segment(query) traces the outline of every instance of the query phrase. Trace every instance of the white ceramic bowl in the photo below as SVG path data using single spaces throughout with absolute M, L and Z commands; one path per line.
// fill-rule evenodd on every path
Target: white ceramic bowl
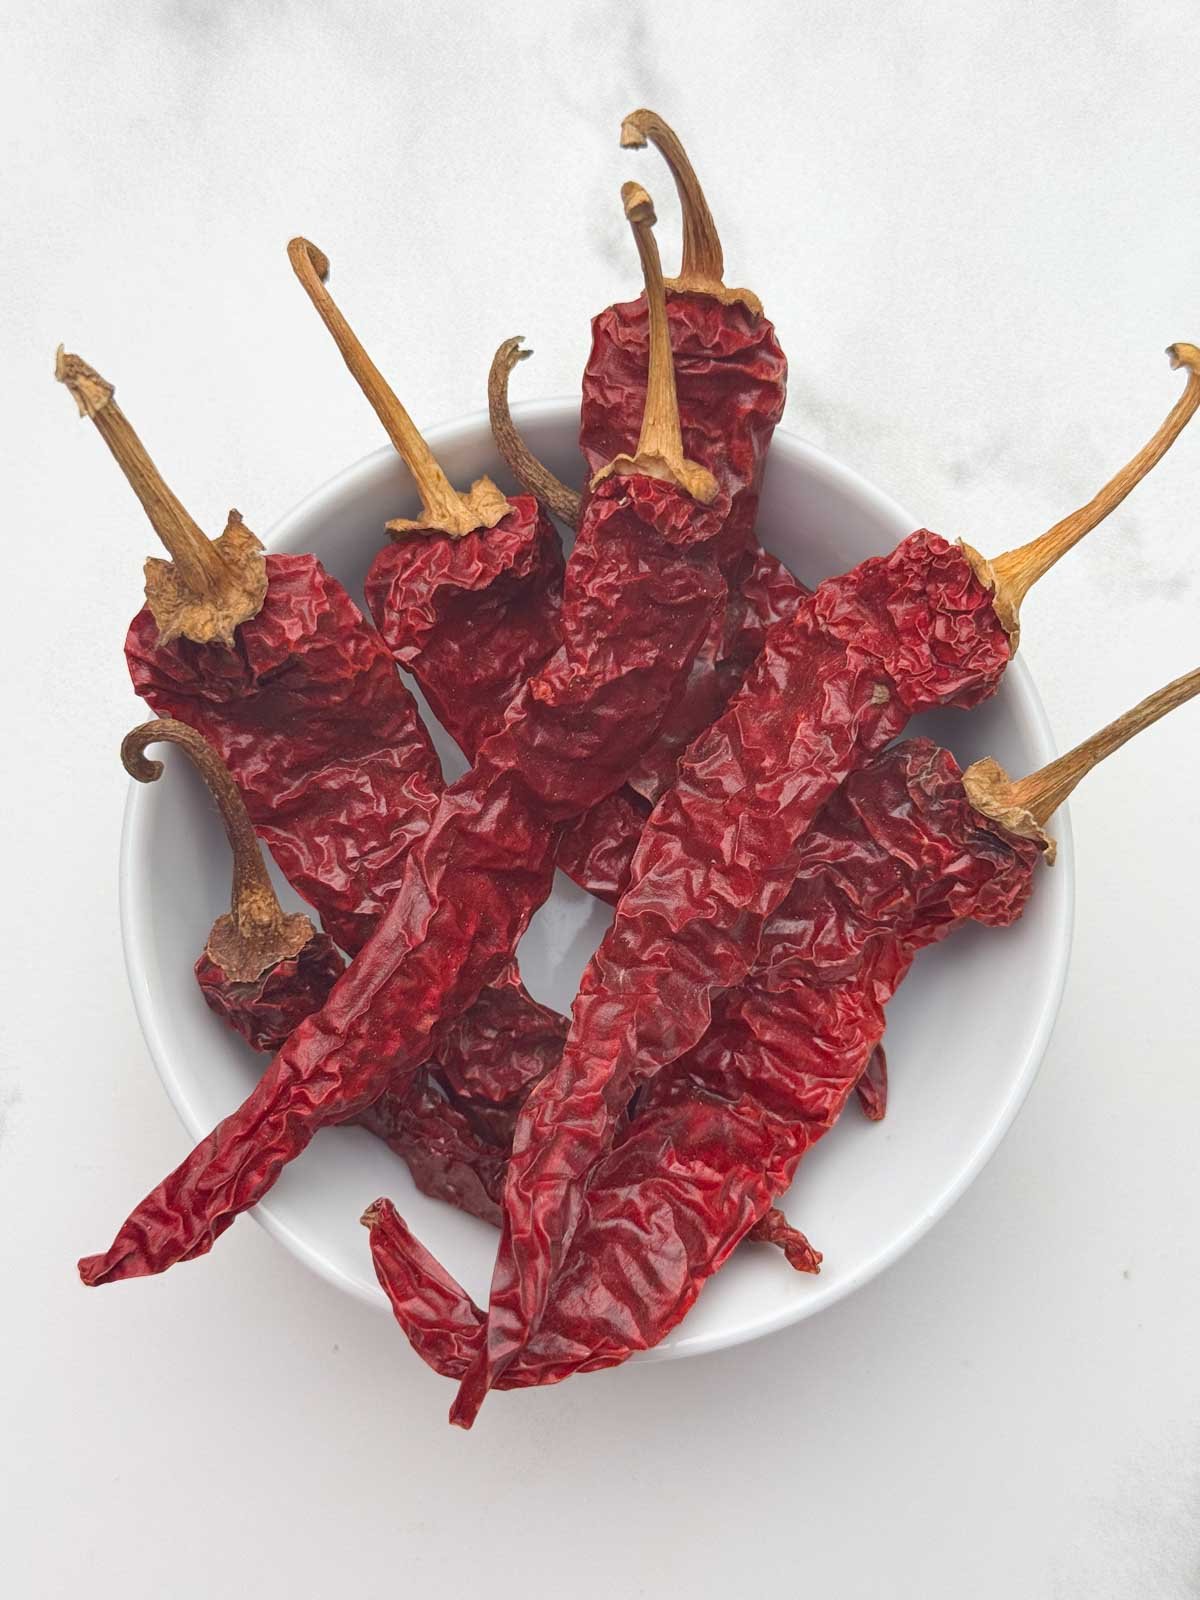
M 892 1090 L 885 1122 L 871 1125 L 851 1106 L 835 1130 L 805 1159 L 785 1209 L 826 1255 L 819 1277 L 795 1275 L 770 1250 L 744 1248 L 710 1284 L 685 1322 L 649 1358 L 689 1355 L 749 1339 L 814 1314 L 865 1282 L 909 1248 L 964 1190 L 992 1154 L 1029 1090 L 1051 1030 L 1065 979 L 1072 923 L 1073 861 L 1067 817 L 1058 814 L 1059 863 L 1042 872 L 1027 916 L 1010 931 L 969 928 L 922 957 L 890 1010 L 887 1041 Z M 164 1086 L 190 1134 L 197 1140 L 244 1098 L 262 1063 L 206 1009 L 191 970 L 211 922 L 227 905 L 230 863 L 216 815 L 185 760 L 160 749 L 169 770 L 156 786 L 131 785 L 121 850 L 122 925 L 129 976 L 140 1021 Z M 490 1227 L 418 1194 L 402 1161 L 361 1129 L 324 1130 L 254 1213 L 264 1226 L 318 1273 L 380 1308 L 387 1304 L 374 1278 L 360 1215 L 370 1200 L 389 1195 L 423 1241 L 479 1300 L 485 1303 L 497 1237 Z M 760 517 L 761 539 L 810 584 L 887 548 L 920 524 L 895 503 L 820 451 L 780 432 L 771 450 Z M 314 551 L 357 597 L 388 517 L 413 514 L 416 503 L 406 471 L 386 447 L 343 472 L 276 525 L 267 541 L 276 551 Z M 997 697 L 979 711 L 923 717 L 918 728 L 949 745 L 962 762 L 990 752 L 1019 774 L 1054 755 L 1049 728 L 1028 672 L 1018 658 Z M 522 974 L 535 996 L 565 1011 L 611 914 L 561 877 L 520 947 Z M 558 400 L 519 406 L 515 414 L 533 450 L 567 481 L 578 482 L 577 402 Z M 429 438 L 453 480 L 462 484 L 485 470 L 510 487 L 482 413 L 433 431 Z M 461 772 L 462 758 L 438 735 L 448 776 Z

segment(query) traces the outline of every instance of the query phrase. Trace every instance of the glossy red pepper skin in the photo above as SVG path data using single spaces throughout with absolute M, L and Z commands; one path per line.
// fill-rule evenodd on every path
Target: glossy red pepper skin
M 375 932 L 332 991 L 324 1008 L 299 1026 L 250 1094 L 131 1215 L 107 1253 L 80 1262 L 81 1277 L 90 1284 L 153 1273 L 206 1252 L 239 1213 L 261 1200 L 285 1164 L 303 1151 L 319 1127 L 358 1115 L 395 1081 L 395 1070 L 414 1070 L 428 1054 L 435 1028 L 470 1007 L 483 987 L 501 977 L 533 912 L 550 890 L 557 826 L 618 788 L 671 710 L 725 588 L 709 548 L 721 518 L 660 479 L 632 476 L 607 479 L 591 496 L 568 568 L 560 650 L 518 694 L 501 728 L 483 743 L 472 771 L 446 790 L 429 830 L 408 857 L 402 884 Z
M 536 1326 L 580 1214 L 583 1178 L 611 1141 L 614 1120 L 639 1085 L 699 1043 L 710 1023 L 712 994 L 739 985 L 753 966 L 765 922 L 789 890 L 804 833 L 843 781 L 899 733 L 915 712 L 940 705 L 973 706 L 995 690 L 1012 652 L 989 596 L 961 550 L 923 529 L 895 549 L 823 584 L 767 636 L 765 648 L 724 715 L 696 741 L 643 833 L 616 919 L 582 978 L 560 1067 L 535 1088 L 522 1113 L 505 1191 L 505 1223 L 493 1283 L 486 1354 L 464 1382 L 451 1418 L 468 1426 L 485 1394 Z
M 755 974 L 741 989 L 720 996 L 709 1032 L 697 1048 L 646 1087 L 635 1118 L 589 1178 L 586 1209 L 539 1329 L 501 1376 L 501 1387 L 524 1387 L 617 1363 L 659 1341 L 683 1318 L 704 1284 L 745 1236 L 768 1237 L 793 1250 L 801 1270 L 812 1270 L 803 1239 L 770 1215 L 771 1203 L 791 1185 L 799 1159 L 836 1121 L 883 1032 L 884 1006 L 919 951 L 970 920 L 1003 927 L 1019 917 L 1030 892 L 1039 848 L 982 817 L 967 801 L 954 758 L 923 739 L 893 747 L 847 781 L 806 838 L 793 887 L 767 929 Z M 384 1206 L 371 1233 L 377 1272 L 402 1326 L 422 1356 L 440 1371 L 461 1379 L 479 1360 L 484 1347 L 484 1316 Z
M 196 977 L 206 1004 L 256 1051 L 275 1053 L 303 1019 L 321 1007 L 345 966 L 345 959 L 327 935 L 317 933 L 296 956 L 277 961 L 253 981 L 236 981 L 205 951 L 195 964 Z
M 126 656 L 134 688 L 159 716 L 173 716 L 202 732 L 230 769 L 256 828 L 291 884 L 316 909 L 327 932 L 350 953 L 359 949 L 398 887 L 408 851 L 427 828 L 442 788 L 440 765 L 412 697 L 399 679 L 388 651 L 345 591 L 311 555 L 267 555 L 268 590 L 261 611 L 238 628 L 234 648 L 179 639 L 163 646 L 148 608 L 135 617 L 126 642 Z

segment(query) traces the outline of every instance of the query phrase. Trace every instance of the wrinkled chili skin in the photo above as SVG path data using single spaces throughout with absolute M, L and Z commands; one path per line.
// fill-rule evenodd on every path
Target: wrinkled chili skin
M 402 1089 L 384 1094 L 361 1114 L 357 1122 L 381 1139 L 407 1162 L 418 1190 L 492 1224 L 499 1225 L 500 1202 L 508 1149 L 482 1135 L 463 1111 L 448 1100 L 430 1069 L 422 1068 L 412 1075 Z
M 685 455 L 707 467 L 718 480 L 730 504 L 722 541 L 722 561 L 734 588 L 739 561 L 753 554 L 759 484 L 772 432 L 781 419 L 786 397 L 787 363 L 770 321 L 739 303 L 726 304 L 707 294 L 668 290 L 667 313 Z M 611 305 L 593 319 L 591 347 L 582 382 L 580 444 L 590 474 L 619 454 L 635 451 L 640 430 L 648 370 L 648 311 L 644 294 L 633 301 Z
M 513 497 L 513 512 L 492 528 L 475 530 L 460 539 L 439 533 L 409 533 L 383 548 L 374 559 L 363 588 L 367 604 L 381 636 L 399 665 L 414 676 L 437 718 L 470 760 L 484 739 L 497 730 L 510 700 L 556 649 L 564 563 L 558 533 L 531 496 Z
M 761 650 L 768 628 L 793 613 L 807 590 L 771 553 L 759 548 L 738 588 L 731 590 L 727 607 L 700 649 L 681 700 L 625 786 L 564 829 L 558 848 L 557 863 L 574 881 L 602 900 L 615 904 L 627 884 L 637 843 L 655 800 L 674 783 L 677 765 L 686 748 L 723 710 Z
M 886 752 L 847 781 L 806 838 L 793 887 L 768 927 L 753 978 L 716 1000 L 712 1027 L 699 1046 L 646 1086 L 634 1121 L 589 1177 L 585 1210 L 543 1319 L 530 1341 L 500 1376 L 500 1387 L 524 1387 L 611 1365 L 660 1341 L 690 1309 L 702 1287 L 744 1237 L 757 1233 L 774 1200 L 789 1187 L 802 1154 L 836 1121 L 884 1030 L 883 1008 L 919 951 L 970 920 L 1003 927 L 1018 918 L 1028 899 L 1039 848 L 985 819 L 968 804 L 954 758 L 925 740 L 911 740 Z M 389 1212 L 382 1209 L 371 1238 L 377 1273 L 414 1348 L 439 1371 L 461 1379 L 482 1355 L 484 1316 L 428 1256 Z M 803 1271 L 802 1247 L 775 1222 L 766 1236 L 795 1247 Z
M 608 479 L 592 494 L 567 571 L 560 650 L 520 691 L 501 726 L 481 747 L 473 770 L 445 791 L 428 831 L 408 856 L 401 886 L 370 939 L 332 990 L 325 1006 L 297 1028 L 246 1099 L 136 1208 L 107 1252 L 80 1262 L 81 1277 L 89 1284 L 145 1275 L 205 1253 L 239 1213 L 261 1200 L 285 1164 L 302 1153 L 319 1127 L 356 1116 L 426 1057 L 436 1027 L 463 1011 L 504 972 L 531 915 L 551 889 L 557 826 L 616 789 L 671 712 L 715 609 L 725 604 L 726 590 L 709 546 L 721 527 L 721 511 L 699 506 L 672 484 L 638 475 Z
M 468 1426 L 487 1390 L 536 1325 L 580 1213 L 582 1179 L 611 1139 L 613 1122 L 638 1085 L 698 1044 L 710 1024 L 712 994 L 740 984 L 754 963 L 765 922 L 783 898 L 795 874 L 798 843 L 841 782 L 900 733 L 915 712 L 941 705 L 973 706 L 995 690 L 1012 652 L 987 591 L 959 548 L 922 529 L 891 551 L 821 585 L 768 634 L 764 649 L 723 716 L 697 739 L 643 832 L 615 921 L 582 977 L 560 1066 L 531 1092 L 518 1125 L 505 1193 L 505 1222 L 493 1282 L 487 1350 L 460 1390 L 451 1418 Z
M 202 733 L 230 769 L 254 824 L 292 886 L 316 909 L 327 932 L 351 954 L 361 947 L 398 887 L 406 854 L 428 826 L 442 788 L 440 765 L 412 697 L 398 677 L 387 649 L 343 589 L 311 555 L 269 554 L 267 595 L 259 613 L 238 628 L 234 648 L 177 639 L 163 646 L 148 608 L 137 614 L 127 635 L 126 656 L 134 688 L 159 716 L 174 716 Z
M 274 963 L 254 981 L 236 981 L 229 978 L 224 969 L 205 952 L 195 964 L 195 974 L 203 996 L 209 1007 L 256 1051 L 275 1053 L 303 1019 L 321 1007 L 346 964 L 343 956 L 327 935 L 316 934 L 297 955 Z

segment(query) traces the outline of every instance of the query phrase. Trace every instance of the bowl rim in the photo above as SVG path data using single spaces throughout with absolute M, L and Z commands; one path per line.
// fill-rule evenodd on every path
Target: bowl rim
M 1046 1051 L 1062 1003 L 1072 949 L 1075 912 L 1075 861 L 1069 806 L 1063 806 L 1054 818 L 1058 851 L 1055 873 L 1063 887 L 1056 922 L 1049 936 L 1053 959 L 1033 1035 L 994 1121 L 916 1220 L 838 1281 L 790 1305 L 705 1332 L 688 1336 L 686 1318 L 667 1343 L 634 1354 L 631 1359 L 652 1362 L 701 1354 L 760 1338 L 816 1315 L 855 1292 L 910 1250 L 955 1204 L 992 1158 L 1027 1098 Z M 144 900 L 135 889 L 149 799 L 145 786 L 130 779 L 123 816 L 118 873 L 121 936 L 127 978 L 137 1018 L 158 1077 L 190 1137 L 197 1142 L 211 1130 L 193 1104 L 158 1021 L 158 1011 L 147 977 L 147 950 L 154 938 Z M 913 530 L 920 526 L 897 501 L 828 452 L 784 429 L 776 429 L 771 446 L 799 460 L 813 474 L 850 492 L 886 518 Z M 311 491 L 273 524 L 262 538 L 268 552 L 280 546 L 298 520 L 327 515 L 352 485 L 384 468 L 395 470 L 395 452 L 386 444 L 351 463 Z M 256 1221 L 317 1275 L 379 1311 L 391 1310 L 381 1289 L 352 1278 L 278 1214 L 269 1195 L 250 1211 Z M 1006 671 L 1006 683 L 1015 689 L 1020 711 L 1050 759 L 1056 748 L 1050 724 L 1027 664 L 1018 656 Z M 577 419 L 578 397 L 561 395 L 513 404 L 513 419 L 527 428 Z M 478 410 L 424 431 L 434 451 L 455 445 L 462 435 L 488 428 L 487 410 Z

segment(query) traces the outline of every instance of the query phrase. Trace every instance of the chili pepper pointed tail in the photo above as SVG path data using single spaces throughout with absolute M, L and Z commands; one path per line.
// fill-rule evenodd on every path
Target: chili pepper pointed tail
M 449 1411 L 448 1419 L 451 1424 L 467 1431 L 473 1426 L 491 1386 L 487 1359 L 485 1350 L 474 1362 L 461 1381 L 459 1389 Z

